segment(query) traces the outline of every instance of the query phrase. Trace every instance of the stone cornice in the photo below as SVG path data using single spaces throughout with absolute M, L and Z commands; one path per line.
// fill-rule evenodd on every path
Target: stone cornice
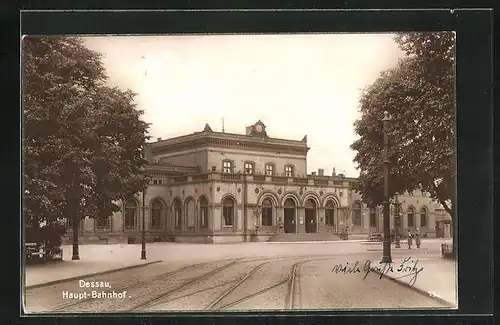
M 300 154 L 306 155 L 309 149 L 305 143 L 288 140 L 274 141 L 277 139 L 255 137 L 238 135 L 238 137 L 224 137 L 214 136 L 215 133 L 202 133 L 201 136 L 186 137 L 182 139 L 184 141 L 172 141 L 166 140 L 150 144 L 152 154 L 156 155 L 164 153 L 168 153 L 177 152 L 182 150 L 206 147 L 235 148 L 239 149 L 266 152 L 276 152 Z M 224 132 L 220 134 L 226 135 Z

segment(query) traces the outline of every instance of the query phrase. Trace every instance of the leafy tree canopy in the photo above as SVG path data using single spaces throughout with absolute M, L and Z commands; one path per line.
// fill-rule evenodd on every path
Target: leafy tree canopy
M 388 124 L 390 170 L 389 175 L 389 196 L 420 190 L 430 193 L 431 197 L 441 203 L 448 213 L 453 215 L 451 202 L 454 196 L 455 167 L 455 34 L 450 32 L 441 33 L 400 33 L 394 39 L 406 54 L 394 69 L 383 72 L 377 80 L 363 91 L 360 97 L 361 118 L 355 122 L 355 131 L 360 137 L 350 147 L 357 152 L 354 159 L 360 172 L 360 176 L 354 188 L 362 195 L 364 201 L 372 205 L 380 205 L 383 200 L 383 123 L 384 111 L 388 112 L 391 119 Z
M 62 218 L 72 218 L 74 227 L 78 228 L 79 220 L 87 216 L 94 218 L 106 218 L 119 209 L 114 201 L 138 192 L 146 186 L 148 180 L 143 171 L 146 162 L 143 158 L 143 149 L 147 139 L 146 132 L 149 125 L 139 119 L 143 112 L 136 110 L 133 92 L 109 87 L 100 54 L 86 48 L 81 38 L 63 37 L 24 37 L 23 42 L 23 103 L 24 123 L 23 127 L 24 197 L 24 210 L 28 225 L 35 225 L 43 221 L 53 222 Z

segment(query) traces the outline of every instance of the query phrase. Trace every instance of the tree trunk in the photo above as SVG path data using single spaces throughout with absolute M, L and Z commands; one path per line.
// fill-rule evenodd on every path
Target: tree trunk
M 452 253 L 454 258 L 457 258 L 457 236 L 458 232 L 456 228 L 456 211 L 457 213 L 456 204 L 457 199 L 456 186 L 456 177 L 453 177 L 452 185 L 451 200 L 451 229 L 453 233 L 452 236 Z
M 72 256 L 72 260 L 79 260 L 79 247 L 78 243 L 79 229 L 80 220 L 77 218 L 76 214 L 73 209 L 70 209 L 74 211 L 71 217 L 73 221 L 72 223 L 73 239 Z

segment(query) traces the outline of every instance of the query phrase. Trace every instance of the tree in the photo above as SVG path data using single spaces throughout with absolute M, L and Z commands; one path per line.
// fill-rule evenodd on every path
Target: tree
M 144 189 L 148 181 L 143 171 L 145 163 L 143 151 L 147 138 L 146 132 L 149 125 L 139 119 L 143 112 L 135 109 L 134 95 L 130 90 L 124 91 L 106 86 L 107 79 L 100 54 L 86 48 L 81 39 L 69 37 L 24 37 L 23 42 L 23 60 L 24 158 L 24 209 L 26 224 L 37 227 L 40 222 L 44 221 L 50 224 L 62 219 L 71 218 L 73 231 L 73 259 L 79 259 L 78 246 L 79 221 L 86 217 L 106 218 L 119 209 L 115 201 Z
M 360 172 L 360 177 L 354 187 L 371 206 L 381 204 L 383 200 L 383 126 L 382 119 L 386 110 L 392 119 L 389 123 L 389 159 L 390 163 L 389 192 L 390 197 L 406 192 L 411 193 L 418 189 L 429 193 L 432 199 L 439 201 L 453 219 L 454 215 L 455 184 L 456 178 L 455 155 L 455 35 L 451 32 L 435 33 L 422 32 L 418 33 L 400 33 L 394 39 L 406 55 L 394 69 L 383 72 L 377 80 L 363 91 L 360 97 L 361 118 L 355 122 L 355 131 L 360 137 L 350 147 L 357 152 L 354 159 Z

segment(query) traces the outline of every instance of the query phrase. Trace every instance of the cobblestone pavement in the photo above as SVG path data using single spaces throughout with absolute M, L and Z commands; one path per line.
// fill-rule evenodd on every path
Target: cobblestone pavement
M 182 260 L 159 263 L 122 271 L 25 290 L 26 312 L 122 312 L 145 311 L 149 312 L 180 311 L 273 310 L 300 309 L 391 308 L 413 308 L 448 307 L 436 300 L 379 276 L 370 269 L 379 267 L 380 253 L 376 252 L 325 253 L 312 244 L 307 255 L 303 251 L 292 254 L 236 257 L 232 254 L 216 260 Z M 423 250 L 412 254 L 425 255 Z M 104 288 L 96 286 L 109 284 Z M 396 252 L 402 256 L 405 252 Z M 89 287 L 80 287 L 85 283 Z

